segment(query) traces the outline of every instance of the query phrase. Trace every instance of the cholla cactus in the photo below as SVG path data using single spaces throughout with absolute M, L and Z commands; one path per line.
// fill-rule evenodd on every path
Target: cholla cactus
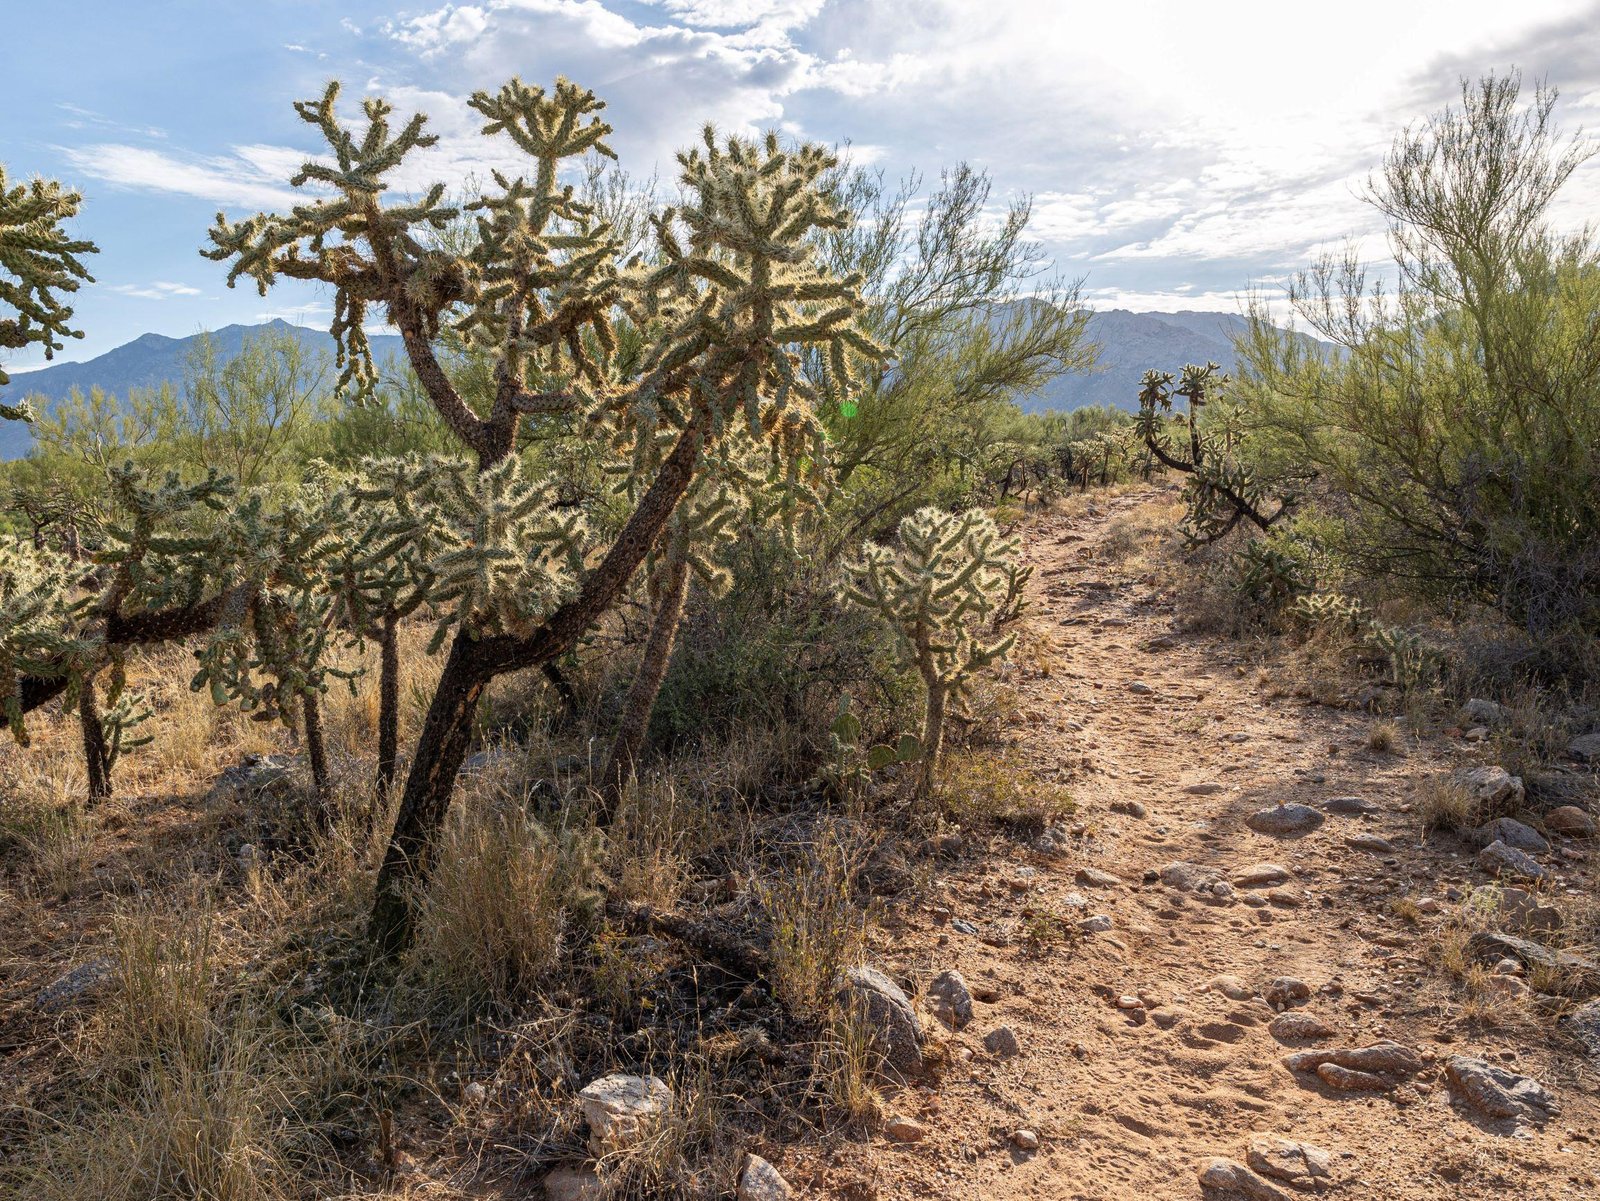
M 1003 538 L 988 515 L 975 509 L 954 515 L 926 507 L 900 522 L 898 550 L 865 543 L 858 558 L 845 564 L 844 598 L 880 614 L 894 631 L 903 660 L 920 673 L 926 689 L 921 789 L 925 795 L 932 787 L 942 748 L 944 719 L 948 703 L 964 698 L 973 673 L 1009 653 L 1015 636 L 995 636 L 987 628 L 999 604 L 1013 591 L 1009 583 L 1016 575 L 1017 540 Z
M 73 293 L 82 282 L 93 282 L 80 256 L 98 251 L 93 243 L 68 237 L 62 225 L 76 216 L 82 199 L 77 193 L 64 190 L 58 182 L 37 179 L 9 187 L 5 171 L 0 165 L 0 350 L 21 349 L 31 345 L 42 346 L 47 360 L 64 345 L 59 337 L 82 338 L 83 332 L 71 329 L 72 308 L 63 303 L 58 293 Z M 0 418 L 31 419 L 26 406 L 0 403 Z M 9 376 L 0 368 L 0 387 L 9 383 Z
M 1186 364 L 1175 387 L 1172 372 L 1147 371 L 1142 381 L 1135 430 L 1151 453 L 1167 467 L 1188 475 L 1185 493 L 1187 510 L 1180 527 L 1193 544 L 1207 544 L 1223 538 L 1245 518 L 1265 532 L 1293 508 L 1293 496 L 1279 498 L 1276 510 L 1268 514 L 1268 490 L 1233 453 L 1242 435 L 1238 412 L 1222 408 L 1211 420 L 1202 420 L 1203 412 L 1230 382 L 1215 362 L 1201 366 Z M 1173 396 L 1187 400 L 1186 417 L 1173 418 Z M 1178 444 L 1186 434 L 1187 448 Z

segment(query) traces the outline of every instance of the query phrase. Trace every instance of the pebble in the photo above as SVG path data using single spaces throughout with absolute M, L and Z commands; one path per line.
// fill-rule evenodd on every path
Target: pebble
M 1020 1149 L 1026 1151 L 1032 1151 L 1037 1150 L 1040 1144 L 1039 1136 L 1035 1131 L 1024 1128 L 1019 1128 L 1012 1133 L 1010 1141 Z
M 1541 880 L 1549 875 L 1548 871 L 1529 855 L 1500 841 L 1494 841 L 1479 852 L 1476 862 L 1480 869 L 1494 876 Z
M 1143 1009 L 1143 1003 L 1138 996 L 1124 994 L 1118 998 L 1116 1003 L 1118 1008 L 1124 1010 Z
M 1392 854 L 1398 850 L 1393 843 L 1377 835 L 1364 834 L 1351 836 L 1345 839 L 1345 845 L 1354 850 L 1378 854 Z
M 926 1135 L 926 1128 L 920 1123 L 908 1117 L 897 1116 L 891 1118 L 885 1123 L 884 1132 L 891 1139 L 898 1142 L 912 1142 L 921 1140 Z
M 1550 845 L 1546 839 L 1531 827 L 1513 818 L 1501 817 L 1480 826 L 1472 832 L 1472 841 L 1479 846 L 1486 846 L 1497 841 L 1518 850 L 1541 854 L 1549 853 Z
M 1078 921 L 1078 928 L 1085 933 L 1092 934 L 1109 932 L 1113 926 L 1112 920 L 1109 916 L 1101 914 Z
M 1292 837 L 1307 834 L 1318 828 L 1326 820 L 1322 812 L 1294 802 L 1258 811 L 1246 819 L 1246 826 L 1259 833 L 1282 837 Z
M 1212 795 L 1223 791 L 1224 785 L 1216 781 L 1204 781 L 1185 786 L 1183 791 L 1188 794 L 1197 796 Z
M 1239 978 L 1231 975 L 1220 975 L 1210 980 L 1209 987 L 1214 990 L 1233 1000 L 1245 1000 L 1254 996 L 1254 991 Z
M 1285 1008 L 1295 1002 L 1309 999 L 1311 992 L 1309 985 L 1299 978 L 1283 976 L 1272 979 L 1265 991 L 1265 998 L 1268 1004 L 1278 1009 Z
M 1251 1139 L 1246 1158 L 1250 1167 L 1260 1173 L 1300 1187 L 1316 1188 L 1333 1179 L 1332 1158 L 1329 1152 L 1307 1143 L 1269 1136 L 1257 1136 Z
M 995 1029 L 984 1037 L 983 1044 L 986 1050 L 1001 1058 L 1010 1058 L 1020 1054 L 1020 1046 L 1016 1036 L 1010 1027 L 1003 1026 Z
M 1111 812 L 1140 819 L 1147 818 L 1147 807 L 1137 800 L 1119 800 L 1111 803 L 1110 808 Z
M 1116 887 L 1122 883 L 1121 878 L 1108 872 L 1088 866 L 1080 867 L 1075 876 L 1076 882 L 1085 886 L 1104 888 Z
M 1271 863 L 1259 863 L 1250 866 L 1234 874 L 1232 878 L 1234 885 L 1241 888 L 1250 888 L 1267 887 L 1288 882 L 1291 876 L 1288 870 L 1279 865 Z
M 1268 1031 L 1277 1040 L 1289 1042 L 1313 1041 L 1334 1036 L 1335 1031 L 1323 1021 L 1309 1014 L 1296 1012 L 1286 1012 L 1276 1017 L 1268 1024 Z
M 739 1180 L 736 1193 L 736 1201 L 785 1201 L 793 1195 L 791 1186 L 771 1163 L 758 1155 L 749 1154 Z

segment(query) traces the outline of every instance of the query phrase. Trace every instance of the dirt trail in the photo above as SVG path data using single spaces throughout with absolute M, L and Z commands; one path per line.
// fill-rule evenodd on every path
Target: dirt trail
M 1592 1197 L 1600 1194 L 1600 1114 L 1593 1071 L 1530 1023 L 1515 1031 L 1484 1031 L 1457 1020 L 1428 947 L 1435 916 L 1410 925 L 1385 910 L 1392 898 L 1434 896 L 1481 881 L 1460 843 L 1423 845 L 1415 818 L 1402 810 L 1416 781 L 1460 765 L 1465 752 L 1440 739 L 1387 754 L 1366 749 L 1371 717 L 1268 694 L 1234 645 L 1176 632 L 1173 605 L 1150 583 L 1096 553 L 1116 519 L 1161 494 L 1144 491 L 1103 502 L 1079 518 L 1054 517 L 1032 527 L 1032 632 L 1055 645 L 1056 670 L 1018 682 L 1026 721 L 1017 746 L 1041 779 L 1063 781 L 1083 805 L 1079 835 L 1055 855 L 997 842 L 996 853 L 940 872 L 930 901 L 900 914 L 878 950 L 891 964 L 921 979 L 957 967 L 979 999 L 973 1021 L 949 1041 L 954 1060 L 937 1085 L 900 1093 L 890 1111 L 921 1122 L 927 1134 L 904 1144 L 881 1136 L 855 1154 L 843 1151 L 810 1181 L 810 1195 L 1086 1199 L 1225 1197 L 1201 1188 L 1196 1171 L 1215 1155 L 1243 1161 L 1252 1135 L 1300 1139 L 1333 1153 L 1336 1198 Z M 1283 1066 L 1285 1055 L 1312 1044 L 1280 1042 L 1267 1028 L 1276 1014 L 1262 994 L 1281 975 L 1303 979 L 1312 995 L 1294 1011 L 1316 1016 L 1338 1033 L 1321 1046 L 1363 1046 L 1387 1037 L 1418 1050 L 1426 1065 L 1404 1088 L 1389 1094 L 1341 1093 Z M 1454 1104 L 1439 1065 L 1451 1054 L 1477 1055 L 1542 1081 L 1564 1110 L 1541 1130 L 1486 1123 Z M 1302 838 L 1266 837 L 1245 826 L 1249 815 L 1279 800 L 1317 806 L 1348 795 L 1374 804 L 1372 815 L 1330 816 Z M 1255 863 L 1278 864 L 1292 877 L 1278 889 L 1236 886 L 1231 896 L 1172 888 L 1152 875 L 1180 861 L 1229 881 Z M 1112 928 L 1041 951 L 1027 942 L 1041 915 L 1075 920 L 1102 913 Z M 983 1036 L 1004 1025 L 1014 1030 L 1022 1053 L 1005 1060 L 984 1049 Z M 1561 866 L 1565 885 L 1593 887 L 1588 863 Z M 1239 978 L 1252 995 L 1234 1000 L 1211 984 L 1220 974 Z M 1392 840 L 1394 851 L 1353 849 L 1346 840 L 1364 834 Z M 1019 1127 L 1037 1131 L 1042 1146 L 1025 1152 L 1008 1140 Z M 1114 874 L 1121 882 L 1096 888 L 1079 873 L 1086 867 Z

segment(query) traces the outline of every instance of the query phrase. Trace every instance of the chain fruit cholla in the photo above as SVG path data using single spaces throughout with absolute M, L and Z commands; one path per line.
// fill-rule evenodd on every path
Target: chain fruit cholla
M 979 509 L 953 514 L 925 507 L 900 522 L 898 549 L 865 543 L 858 557 L 845 565 L 844 595 L 848 601 L 865 606 L 889 621 L 905 663 L 919 672 L 926 689 L 921 789 L 925 796 L 932 788 L 942 747 L 944 717 L 949 703 L 963 699 L 973 673 L 1009 653 L 1015 636 L 992 633 L 993 619 L 1026 571 L 1017 564 L 1018 540 L 1003 538 L 991 518 Z

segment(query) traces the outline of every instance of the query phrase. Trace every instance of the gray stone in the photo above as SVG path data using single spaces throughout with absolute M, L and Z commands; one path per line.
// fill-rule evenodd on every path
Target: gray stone
M 41 990 L 35 998 L 35 1007 L 46 1013 L 58 1013 L 78 1002 L 102 992 L 114 979 L 117 963 L 112 957 L 99 957 L 77 965 Z
M 1268 1024 L 1268 1033 L 1281 1042 L 1311 1042 L 1331 1037 L 1337 1032 L 1321 1020 L 1310 1014 L 1289 1011 L 1276 1017 Z
M 1296 1002 L 1309 999 L 1311 992 L 1309 985 L 1297 978 L 1284 976 L 1273 979 L 1267 987 L 1264 994 L 1267 1003 L 1275 1008 L 1284 1008 Z
M 927 990 L 929 1012 L 956 1031 L 963 1028 L 973 1017 L 973 997 L 961 973 L 953 968 L 936 975 Z
M 1122 882 L 1121 878 L 1108 872 L 1089 866 L 1079 867 L 1075 877 L 1077 883 L 1086 886 L 1108 888 L 1119 886 Z
M 1200 1185 L 1219 1192 L 1241 1195 L 1252 1201 L 1289 1201 L 1289 1195 L 1243 1164 L 1217 1156 L 1201 1167 L 1199 1174 Z
M 1499 841 L 1518 850 L 1542 854 L 1547 853 L 1550 848 L 1548 841 L 1530 826 L 1509 817 L 1500 817 L 1480 826 L 1471 833 L 1474 844 L 1483 847 Z
M 1291 878 L 1290 872 L 1282 866 L 1271 863 L 1259 863 L 1250 866 L 1235 874 L 1232 879 L 1234 886 L 1242 888 L 1253 888 L 1270 887 L 1287 883 Z
M 1132 681 L 1127 686 L 1129 691 L 1138 695 L 1151 695 L 1155 690 L 1149 685 L 1142 681 Z
M 1562 927 L 1562 916 L 1560 910 L 1553 906 L 1541 905 L 1533 894 L 1523 889 L 1505 885 L 1485 885 L 1475 888 L 1462 907 L 1469 914 L 1518 933 L 1553 931 Z
M 1256 1136 L 1251 1139 L 1246 1157 L 1248 1165 L 1257 1172 L 1300 1187 L 1315 1187 L 1333 1179 L 1332 1158 L 1329 1152 L 1310 1144 L 1271 1136 Z
M 1498 726 L 1509 720 L 1509 713 L 1504 707 L 1494 702 L 1479 698 L 1467 700 L 1461 711 L 1461 724 L 1465 726 Z
M 1343 816 L 1359 816 L 1377 811 L 1377 806 L 1359 797 L 1334 797 L 1324 801 L 1322 806 L 1326 813 Z
M 1504 958 L 1512 958 L 1529 969 L 1537 968 L 1561 974 L 1573 988 L 1589 993 L 1600 986 L 1600 964 L 1569 952 L 1553 949 L 1531 940 L 1490 931 L 1478 931 L 1469 936 L 1465 951 L 1474 961 L 1492 966 Z
M 1595 835 L 1597 827 L 1594 817 L 1584 810 L 1576 806 L 1566 805 L 1552 810 L 1544 816 L 1544 825 L 1552 832 L 1575 838 L 1589 838 Z
M 922 1072 L 923 1031 L 913 1006 L 902 990 L 882 972 L 870 967 L 857 967 L 849 971 L 836 993 L 836 998 L 846 1010 L 863 1022 L 873 1047 L 886 1067 L 906 1078 Z
M 1217 871 L 1179 860 L 1160 869 L 1159 877 L 1161 882 L 1180 891 L 1197 891 L 1201 889 L 1208 889 L 1220 878 Z
M 1445 1074 L 1453 1093 L 1482 1114 L 1494 1120 L 1524 1119 L 1541 1124 L 1560 1113 L 1560 1107 L 1539 1082 L 1529 1077 L 1511 1072 L 1482 1060 L 1463 1056 L 1455 1056 L 1446 1061 Z
M 1224 785 L 1216 781 L 1203 781 L 1185 786 L 1183 791 L 1188 794 L 1200 796 L 1217 794 L 1224 790 Z
M 1310 833 L 1322 825 L 1325 819 L 1324 814 L 1317 810 L 1301 804 L 1282 804 L 1256 812 L 1246 819 L 1246 825 L 1255 832 L 1280 837 L 1297 837 Z
M 983 1044 L 986 1050 L 1000 1058 L 1010 1058 L 1020 1054 L 1020 1045 L 1012 1028 L 1003 1026 L 995 1029 L 984 1037 Z
M 1581 762 L 1590 763 L 1600 763 L 1600 729 L 1574 739 L 1569 745 L 1568 752 L 1571 757 Z
M 1231 975 L 1219 975 L 1209 982 L 1210 988 L 1233 1000 L 1245 1000 L 1254 996 L 1254 991 L 1239 978 Z
M 1459 780 L 1473 799 L 1481 806 L 1488 808 L 1520 808 L 1525 798 L 1525 788 L 1520 778 L 1510 775 L 1500 766 L 1480 766 L 1466 771 Z
M 1476 859 L 1477 866 L 1482 870 L 1498 877 L 1508 877 L 1541 880 L 1548 876 L 1548 871 L 1529 855 L 1500 841 L 1494 841 L 1480 851 Z
M 755 1154 L 749 1154 L 739 1179 L 736 1192 L 737 1201 L 785 1201 L 792 1196 L 791 1186 L 770 1162 Z
M 1111 812 L 1140 819 L 1147 818 L 1147 809 L 1144 804 L 1136 800 L 1118 800 L 1112 802 L 1109 807 Z
M 593 1081 L 578 1093 L 579 1104 L 589 1129 L 589 1150 L 598 1156 L 633 1146 L 649 1135 L 674 1102 L 674 1094 L 665 1081 L 657 1077 L 612 1074 Z
M 1095 915 L 1077 922 L 1080 931 L 1090 934 L 1104 933 L 1110 931 L 1113 926 L 1112 919 L 1106 915 Z
M 1595 1000 L 1578 1007 L 1561 1019 L 1560 1026 L 1574 1036 L 1585 1049 L 1591 1061 L 1600 1067 L 1600 1000 Z

